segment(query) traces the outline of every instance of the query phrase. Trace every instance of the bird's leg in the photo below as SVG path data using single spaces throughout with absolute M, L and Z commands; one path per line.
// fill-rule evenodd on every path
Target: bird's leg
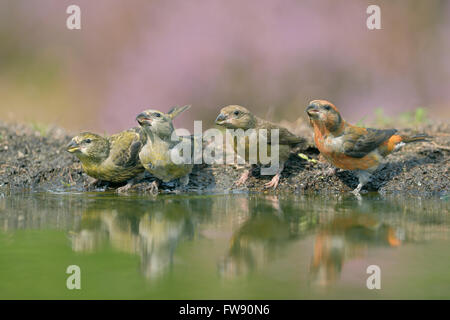
M 133 178 L 129 180 L 128 180 L 126 185 L 125 185 L 121 187 L 117 188 L 116 192 L 119 193 L 124 193 L 128 192 L 129 189 L 136 184 L 137 179 Z
M 159 182 L 158 180 L 154 180 L 150 185 L 149 189 L 147 189 L 151 192 L 150 193 L 154 195 L 158 194 L 159 188 Z
M 331 165 L 330 164 L 326 158 L 321 154 L 319 154 L 319 163 L 325 176 L 329 177 L 335 175 L 337 171 L 337 168 Z
M 325 176 L 329 177 L 335 175 L 337 171 L 337 168 L 335 167 L 329 167 L 329 168 L 325 170 L 324 175 L 325 173 Z
M 143 179 L 144 179 L 145 175 L 146 174 L 142 173 L 133 178 L 128 180 L 126 185 L 125 185 L 121 187 L 117 188 L 116 192 L 119 193 L 125 193 L 139 181 Z
M 359 195 L 360 193 L 361 188 L 362 190 L 363 185 L 362 183 L 359 183 L 357 187 L 351 192 L 356 195 L 358 194 Z
M 187 186 L 189 182 L 189 175 L 185 175 L 187 176 L 184 176 L 180 178 L 179 177 L 179 182 L 180 184 L 183 188 Z
M 89 181 L 88 182 L 86 188 L 89 190 L 98 188 L 99 187 L 103 185 L 105 185 L 106 188 L 109 184 L 108 182 L 100 180 L 101 179 L 94 179 Z
M 357 171 L 356 174 L 359 180 L 359 184 L 358 185 L 352 192 L 354 194 L 358 196 L 363 186 L 369 182 L 371 177 L 371 173 L 367 171 L 361 170 L 359 171 Z
M 329 163 L 325 157 L 324 157 L 322 153 L 320 153 L 318 157 L 318 162 L 321 164 L 329 164 Z
M 280 163 L 280 166 L 277 172 L 270 182 L 264 184 L 264 188 L 271 188 L 276 189 L 279 183 L 279 182 L 281 175 L 282 170 L 283 172 L 284 167 L 284 163 Z
M 88 182 L 88 188 L 93 188 L 97 187 L 101 185 L 102 181 L 98 179 L 94 179 Z
M 250 174 L 250 170 L 248 169 L 246 169 L 242 174 L 238 180 L 234 182 L 234 185 L 239 186 L 245 184 L 245 183 L 248 179 Z
M 129 179 L 131 180 L 128 180 L 126 185 L 123 186 L 116 189 L 116 192 L 119 193 L 124 193 L 128 192 L 128 191 L 135 183 L 134 179 Z
M 277 173 L 272 179 L 270 182 L 264 184 L 264 188 L 271 188 L 276 189 L 279 183 L 280 175 L 280 173 Z

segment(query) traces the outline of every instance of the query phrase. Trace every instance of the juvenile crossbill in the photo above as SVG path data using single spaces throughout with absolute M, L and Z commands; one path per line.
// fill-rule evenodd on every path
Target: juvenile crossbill
M 144 168 L 140 163 L 138 155 L 141 148 L 145 143 L 146 138 L 140 127 L 130 129 L 108 137 L 103 137 L 97 134 L 87 132 L 79 134 L 73 138 L 66 148 L 67 151 L 74 154 L 81 161 L 82 167 L 86 174 L 96 179 L 103 181 L 117 183 L 128 181 L 127 185 L 118 189 L 117 192 L 123 192 L 129 189 L 132 185 L 135 177 L 144 172 Z
M 139 159 L 146 170 L 160 180 L 167 182 L 180 178 L 180 183 L 184 186 L 188 184 L 189 180 L 189 176 L 193 167 L 193 163 L 184 163 L 178 164 L 173 162 L 171 156 L 171 150 L 184 140 L 188 138 L 173 136 L 175 130 L 172 121 L 176 116 L 190 108 L 190 106 L 175 107 L 166 114 L 157 110 L 146 110 L 139 114 L 136 119 L 147 136 L 147 141 L 139 153 Z M 151 193 L 157 193 L 159 185 L 159 181 L 155 180 L 152 184 L 151 189 Z
M 363 186 L 370 181 L 372 173 L 384 163 L 384 158 L 393 151 L 398 149 L 406 143 L 425 140 L 430 137 L 424 134 L 409 136 L 396 134 L 397 129 L 389 129 L 383 130 L 359 127 L 350 124 L 343 120 L 337 108 L 331 102 L 323 100 L 313 100 L 306 109 L 311 124 L 314 130 L 314 138 L 315 144 L 324 158 L 336 167 L 347 170 L 354 170 L 359 180 L 359 184 L 352 192 L 358 194 Z
M 273 187 L 275 189 L 278 185 L 281 173 L 283 171 L 285 163 L 289 157 L 292 148 L 305 142 L 304 138 L 297 136 L 289 131 L 285 128 L 257 117 L 244 107 L 236 105 L 230 105 L 221 109 L 220 113 L 216 119 L 216 124 L 231 129 L 244 129 L 242 130 L 254 129 L 258 131 L 261 129 L 267 129 L 267 143 L 267 151 L 269 155 L 271 151 L 271 131 L 276 129 L 279 130 L 279 168 L 277 172 L 270 182 L 267 183 L 263 186 L 267 188 Z M 245 144 L 245 160 L 249 162 L 249 146 L 253 143 L 257 143 L 257 153 L 258 157 L 257 161 L 260 165 L 259 153 L 260 143 L 258 133 L 250 138 L 245 136 L 245 141 L 234 141 L 233 146 L 236 153 L 237 151 L 239 143 Z M 249 176 L 251 170 L 246 170 L 236 182 L 235 185 L 240 185 L 245 183 Z

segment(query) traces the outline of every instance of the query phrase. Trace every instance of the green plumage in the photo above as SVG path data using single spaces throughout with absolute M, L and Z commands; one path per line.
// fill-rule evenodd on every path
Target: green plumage
M 103 137 L 99 135 L 91 133 L 83 133 L 73 138 L 70 144 L 68 145 L 67 150 L 72 153 L 80 159 L 83 170 L 90 176 L 99 180 L 117 183 L 128 181 L 144 171 L 144 169 L 139 160 L 138 154 L 147 139 L 140 128 L 133 128 L 108 137 Z
M 174 128 L 172 123 L 172 119 L 182 112 L 188 109 L 189 105 L 181 108 L 174 108 L 166 114 L 156 110 L 147 110 L 138 115 L 137 120 L 141 126 L 147 137 L 146 142 L 139 153 L 139 159 L 146 170 L 159 179 L 165 182 L 168 182 L 175 179 L 182 178 L 184 184 L 188 184 L 188 174 L 192 171 L 193 165 L 191 161 L 188 163 L 176 163 L 172 160 L 171 155 L 172 151 L 183 141 L 188 142 L 184 139 L 191 139 L 188 137 L 179 137 L 174 134 Z

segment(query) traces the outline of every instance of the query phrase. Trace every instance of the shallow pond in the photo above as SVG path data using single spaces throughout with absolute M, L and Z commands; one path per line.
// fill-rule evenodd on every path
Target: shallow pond
M 350 195 L 280 197 L 248 194 L 213 195 L 161 195 L 157 197 L 120 196 L 110 193 L 33 193 L 0 198 L 0 298 L 125 299 L 335 299 L 450 298 L 450 224 L 449 203 L 448 199 L 434 199 L 383 197 L 379 195 L 365 195 L 359 200 Z M 65 272 L 69 265 L 80 266 L 81 290 L 70 290 L 65 286 L 69 275 Z M 366 268 L 373 264 L 380 268 L 381 289 L 368 290 L 366 283 L 369 276 Z

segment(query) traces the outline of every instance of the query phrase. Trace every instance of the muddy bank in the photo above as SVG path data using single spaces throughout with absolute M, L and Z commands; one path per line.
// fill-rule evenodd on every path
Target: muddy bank
M 13 125 L 0 122 L 0 195 L 30 191 L 87 191 L 90 180 L 82 171 L 80 162 L 72 155 L 64 151 L 64 147 L 72 138 L 63 130 L 59 128 L 49 129 L 45 136 L 25 125 Z M 348 192 L 357 186 L 357 179 L 351 172 L 339 170 L 335 175 L 326 174 L 330 166 L 324 163 L 311 161 L 319 159 L 319 154 L 312 144 L 311 131 L 303 124 L 292 130 L 309 138 L 310 146 L 301 152 L 310 159 L 306 160 L 292 153 L 283 173 L 281 183 L 276 191 L 267 191 L 261 187 L 272 177 L 259 175 L 259 169 L 254 169 L 246 187 L 235 188 L 231 185 L 242 173 L 243 167 L 219 165 L 196 165 L 190 177 L 190 183 L 185 191 L 197 192 L 201 191 L 225 193 L 235 191 L 286 193 L 319 192 Z M 433 142 L 423 142 L 407 145 L 387 158 L 387 165 L 376 172 L 372 180 L 363 190 L 376 191 L 383 193 L 408 193 L 420 195 L 448 195 L 450 170 L 449 158 L 450 146 L 450 123 L 422 125 L 420 128 L 400 130 L 404 133 L 424 132 L 434 137 Z M 134 186 L 132 191 L 145 192 L 153 178 L 149 178 Z M 178 189 L 175 183 L 161 185 L 162 192 L 171 192 Z

